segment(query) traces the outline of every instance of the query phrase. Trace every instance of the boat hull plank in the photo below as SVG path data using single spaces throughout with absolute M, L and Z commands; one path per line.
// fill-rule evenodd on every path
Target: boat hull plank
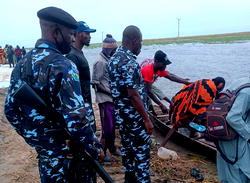
M 196 140 L 189 137 L 177 131 L 176 131 L 170 139 L 177 144 L 190 150 L 198 154 L 201 154 L 205 156 L 209 159 L 215 161 L 216 159 L 216 148 L 214 144 L 214 143 L 206 141 L 207 140 L 202 139 Z M 163 120 L 162 122 L 162 118 L 158 118 L 150 114 L 150 117 L 155 127 L 162 135 L 166 136 L 168 132 L 171 128 L 171 125 L 167 125 Z

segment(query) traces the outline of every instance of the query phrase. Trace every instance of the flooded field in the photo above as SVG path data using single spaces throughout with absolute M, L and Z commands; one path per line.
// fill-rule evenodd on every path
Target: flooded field
M 146 58 L 153 58 L 155 52 L 159 49 L 167 53 L 168 57 L 173 63 L 167 67 L 167 70 L 179 76 L 184 78 L 188 78 L 192 81 L 207 78 L 212 78 L 217 76 L 221 76 L 225 78 L 226 82 L 226 87 L 235 79 L 246 76 L 249 76 L 250 66 L 250 42 L 242 42 L 244 43 L 221 44 L 202 44 L 198 43 L 180 44 L 159 45 L 143 46 L 140 54 L 137 59 L 139 63 Z M 180 88 L 182 84 L 175 83 L 168 80 L 164 78 L 160 78 L 156 83 L 156 86 L 162 86 L 160 87 L 168 97 L 172 97 Z M 91 68 L 96 59 L 96 55 L 101 51 L 100 47 L 95 49 L 85 50 L 86 56 L 88 58 Z

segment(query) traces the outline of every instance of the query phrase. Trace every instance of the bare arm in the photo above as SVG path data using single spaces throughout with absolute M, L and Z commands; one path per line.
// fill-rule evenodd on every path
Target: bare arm
M 160 106 L 161 104 L 160 100 L 156 97 L 152 91 L 152 84 L 148 82 L 144 82 L 144 84 L 146 91 L 149 96 L 154 102 Z
M 161 103 L 161 102 L 155 95 L 152 91 L 152 84 L 148 82 L 144 82 L 144 85 L 147 93 L 152 100 L 158 105 L 159 105 L 163 113 L 166 113 L 168 111 L 166 106 Z
M 170 104 L 171 107 L 173 104 L 173 102 L 167 97 L 162 98 Z
M 130 97 L 132 104 L 138 112 L 142 117 L 144 121 L 144 124 L 148 134 L 152 134 L 153 130 L 153 125 L 144 107 L 143 102 L 140 97 L 139 93 L 138 93 L 137 89 L 127 89 L 128 93 L 129 98 Z
M 189 79 L 184 79 L 174 74 L 170 73 L 168 73 L 170 74 L 164 77 L 172 81 L 185 84 L 187 85 L 191 83 L 190 81 L 189 83 Z

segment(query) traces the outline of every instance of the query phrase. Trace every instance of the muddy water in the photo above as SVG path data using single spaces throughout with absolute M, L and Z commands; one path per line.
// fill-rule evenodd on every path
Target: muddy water
M 234 79 L 242 77 L 249 76 L 250 60 L 250 42 L 241 42 L 243 43 L 221 44 L 202 44 L 198 43 L 180 44 L 159 45 L 143 46 L 140 55 L 136 58 L 139 63 L 143 60 L 147 58 L 153 58 L 155 52 L 159 49 L 167 53 L 169 58 L 173 63 L 167 67 L 167 70 L 179 76 L 184 78 L 188 78 L 192 81 L 205 78 L 212 78 L 218 76 L 223 76 L 226 80 L 226 86 L 228 86 Z M 169 97 L 173 96 L 180 88 L 182 84 L 175 83 L 170 81 L 166 79 L 160 78 L 155 84 L 161 88 L 165 93 Z M 93 49 L 84 49 L 83 51 L 87 58 L 89 62 L 91 73 L 92 71 L 93 65 L 99 55 L 101 48 L 97 48 Z M 11 70 L 8 65 L 3 65 L 5 66 L 0 66 L 0 88 L 1 86 L 1 82 L 7 82 L 9 77 Z
M 241 42 L 243 43 L 221 44 L 198 44 L 200 43 L 179 44 L 159 45 L 143 46 L 140 54 L 137 59 L 139 63 L 146 58 L 153 58 L 155 52 L 159 49 L 167 53 L 168 57 L 173 63 L 167 67 L 167 70 L 179 76 L 184 78 L 188 78 L 192 81 L 207 78 L 212 78 L 217 76 L 221 76 L 225 78 L 226 82 L 226 87 L 229 86 L 232 80 L 242 77 L 249 76 L 250 66 L 250 42 Z M 155 84 L 170 98 L 179 90 L 182 85 L 177 83 L 175 83 L 161 77 Z M 91 49 L 83 50 L 87 57 L 91 68 L 102 48 L 97 48 L 95 49 Z

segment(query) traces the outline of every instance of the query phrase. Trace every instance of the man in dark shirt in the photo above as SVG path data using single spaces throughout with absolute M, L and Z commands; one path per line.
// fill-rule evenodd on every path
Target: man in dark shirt
M 91 29 L 85 22 L 81 21 L 78 22 L 78 27 L 75 31 L 75 41 L 73 44 L 70 52 L 66 57 L 71 60 L 75 63 L 79 72 L 80 81 L 82 94 L 84 101 L 88 103 L 92 106 L 91 94 L 90 83 L 91 78 L 90 77 L 90 70 L 88 62 L 82 51 L 83 47 L 85 46 L 89 46 L 90 40 L 91 38 L 90 33 L 92 33 L 96 31 L 95 29 Z M 93 109 L 92 110 L 92 118 L 90 122 L 93 129 L 95 132 L 96 128 Z
M 11 69 L 12 64 L 14 68 L 14 50 L 12 46 L 10 46 L 12 45 L 8 46 L 7 51 L 7 56 L 8 62 L 10 66 Z
M 26 54 L 26 50 L 23 45 L 22 50 L 22 56 L 23 58 Z

